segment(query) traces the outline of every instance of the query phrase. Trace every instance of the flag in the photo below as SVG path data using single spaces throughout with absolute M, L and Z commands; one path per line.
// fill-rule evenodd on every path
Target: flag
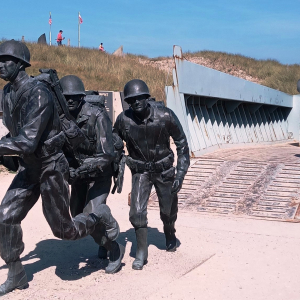
M 50 14 L 49 21 L 48 20 L 50 26 L 52 23 L 51 12 Z
M 82 24 L 83 22 L 83 20 L 80 14 L 78 15 L 79 17 L 79 23 Z

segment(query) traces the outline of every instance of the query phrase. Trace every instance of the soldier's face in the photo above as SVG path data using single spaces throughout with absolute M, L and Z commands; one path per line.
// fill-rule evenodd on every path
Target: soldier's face
M 80 103 L 83 99 L 83 96 L 81 95 L 66 95 L 65 97 L 67 101 L 68 107 L 70 112 L 74 111 L 79 107 Z
M 141 95 L 134 98 L 128 99 L 128 104 L 130 105 L 134 112 L 139 113 L 144 111 L 147 107 L 148 101 L 148 97 L 144 95 Z
M 0 56 L 0 78 L 6 80 L 10 78 L 13 74 L 14 73 L 17 66 L 18 61 L 14 58 L 9 56 Z

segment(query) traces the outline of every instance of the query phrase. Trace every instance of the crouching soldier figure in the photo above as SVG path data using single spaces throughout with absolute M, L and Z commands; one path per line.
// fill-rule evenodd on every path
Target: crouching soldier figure
M 30 67 L 30 53 L 25 44 L 12 40 L 0 44 L 0 78 L 10 82 L 4 88 L 3 115 L 3 122 L 10 132 L 10 137 L 0 140 L 0 155 L 18 155 L 20 165 L 17 173 L 4 197 L 0 206 L 0 255 L 8 266 L 8 278 L 0 287 L 0 296 L 8 293 L 15 289 L 22 289 L 28 287 L 27 277 L 23 266 L 20 260 L 20 256 L 24 249 L 22 238 L 21 222 L 37 201 L 41 194 L 43 213 L 55 236 L 62 239 L 73 240 L 86 236 L 94 231 L 96 225 L 100 222 L 105 224 L 109 238 L 113 239 L 117 238 L 119 231 L 118 224 L 111 215 L 110 210 L 105 204 L 95 207 L 89 206 L 80 214 L 73 218 L 69 215 L 69 187 L 68 183 L 69 171 L 68 163 L 62 151 L 65 140 L 65 136 L 61 129 L 61 125 L 57 109 L 50 91 L 47 86 L 34 78 L 29 77 L 24 68 Z
M 94 205 L 106 204 L 106 200 L 110 191 L 113 172 L 112 167 L 112 163 L 115 157 L 112 130 L 112 124 L 104 106 L 96 106 L 89 103 L 84 100 L 86 95 L 84 85 L 79 77 L 72 75 L 68 75 L 60 79 L 60 83 L 70 111 L 80 129 L 86 136 L 89 143 L 86 144 L 82 143 L 76 150 L 76 157 L 70 157 L 66 154 L 70 164 L 71 192 L 70 209 L 73 216 L 82 213 L 86 205 L 90 203 Z M 109 263 L 106 269 L 106 273 L 115 273 L 121 267 L 121 261 L 125 251 L 124 246 L 110 240 L 105 237 L 105 227 L 99 224 L 96 229 L 91 235 L 99 246 L 98 257 L 107 259 L 107 249 L 109 252 Z M 123 148 L 123 143 L 120 138 L 121 147 Z
M 160 216 L 164 226 L 164 231 L 166 239 L 166 251 L 175 251 L 177 246 L 175 231 L 175 222 L 177 218 L 178 206 L 178 201 L 177 194 L 181 188 L 184 177 L 190 164 L 188 144 L 184 133 L 182 127 L 173 111 L 161 105 L 159 106 L 151 99 L 148 87 L 142 80 L 135 79 L 128 82 L 124 88 L 124 100 L 130 105 L 129 109 L 119 115 L 114 126 L 114 132 L 118 134 L 126 143 L 129 155 L 126 162 L 132 173 L 132 185 L 130 211 L 130 221 L 135 229 L 137 244 L 136 258 L 133 263 L 132 268 L 136 270 L 141 270 L 147 261 L 148 252 L 147 239 L 147 205 L 152 186 L 154 185 L 159 200 L 160 212 Z M 170 137 L 172 137 L 177 147 L 177 172 L 173 166 L 174 155 L 170 147 Z

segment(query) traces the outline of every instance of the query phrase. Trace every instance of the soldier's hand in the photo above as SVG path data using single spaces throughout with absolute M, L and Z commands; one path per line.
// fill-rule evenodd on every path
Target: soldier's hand
M 171 192 L 172 194 L 174 193 L 178 193 L 180 190 L 182 186 L 183 182 L 183 178 L 179 177 L 177 179 L 176 177 L 173 183 Z
M 77 179 L 79 175 L 77 171 L 77 169 L 71 167 L 69 170 L 69 183 L 71 184 Z

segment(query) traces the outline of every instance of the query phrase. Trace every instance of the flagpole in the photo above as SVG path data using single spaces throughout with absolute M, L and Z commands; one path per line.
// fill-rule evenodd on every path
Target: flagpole
M 80 49 L 80 21 L 79 17 L 80 15 L 80 11 L 78 14 L 78 46 Z
M 49 39 L 50 43 L 49 43 L 51 47 L 51 26 L 52 22 L 51 15 L 51 11 L 50 14 L 51 24 L 49 24 L 50 26 Z

